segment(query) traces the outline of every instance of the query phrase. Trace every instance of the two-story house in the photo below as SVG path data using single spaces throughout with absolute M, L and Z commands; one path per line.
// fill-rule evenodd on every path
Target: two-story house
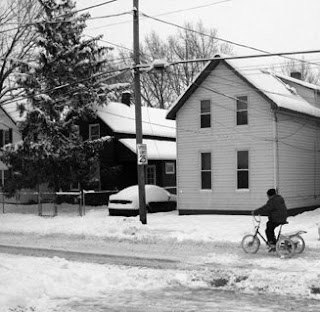
M 285 199 L 291 214 L 303 209 L 310 209 L 320 206 L 320 88 L 291 77 L 277 76 L 269 72 L 248 67 L 245 60 L 225 59 L 218 57 L 208 63 L 194 81 L 178 99 L 167 114 L 167 118 L 177 121 L 177 177 L 178 209 L 180 214 L 222 213 L 245 214 L 264 204 L 267 200 L 266 191 L 270 188 L 276 188 Z

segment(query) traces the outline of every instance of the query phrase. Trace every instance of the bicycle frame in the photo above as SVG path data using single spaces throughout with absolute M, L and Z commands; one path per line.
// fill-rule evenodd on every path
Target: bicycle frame
M 253 218 L 257 224 L 256 223 L 254 232 L 255 231 L 253 236 L 255 237 L 258 236 L 268 245 L 270 245 L 268 241 L 265 238 L 260 232 L 259 230 L 261 222 L 261 218 L 260 214 L 258 217 L 260 218 L 255 218 L 257 217 L 253 215 Z M 276 240 L 278 241 L 281 234 L 283 224 L 280 224 L 280 226 Z

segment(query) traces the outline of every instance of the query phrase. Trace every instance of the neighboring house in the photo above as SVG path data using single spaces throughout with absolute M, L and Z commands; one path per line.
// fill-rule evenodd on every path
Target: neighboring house
M 111 102 L 103 106 L 97 108 L 97 118 L 88 122 L 80 124 L 80 134 L 83 139 L 96 139 L 110 136 L 112 138 L 111 142 L 106 143 L 100 158 L 99 168 L 97 176 L 99 181 L 98 189 L 104 190 L 121 189 L 138 183 L 137 172 L 136 137 L 135 114 L 135 105 L 113 102 Z M 148 107 L 142 107 L 142 121 L 143 143 L 147 145 L 147 149 L 148 163 L 145 167 L 145 184 L 155 184 L 167 188 L 169 191 L 176 192 L 176 132 L 175 121 L 166 120 L 166 110 Z
M 0 106 L 0 148 L 7 144 L 12 143 L 18 143 L 21 139 L 21 135 L 18 129 L 16 122 L 19 118 L 19 114 L 15 111 L 16 103 L 10 104 Z M 0 182 L 1 188 L 4 184 L 7 176 L 8 169 L 4 163 L 0 161 Z
M 221 213 L 245 214 L 264 204 L 267 200 L 266 191 L 270 188 L 276 188 L 285 199 L 291 215 L 303 209 L 311 209 L 320 206 L 320 87 L 290 77 L 276 76 L 269 72 L 251 68 L 244 60 L 227 60 L 217 59 L 208 63 L 195 80 L 178 99 L 168 112 L 167 118 L 177 121 L 177 179 L 178 209 L 180 214 Z

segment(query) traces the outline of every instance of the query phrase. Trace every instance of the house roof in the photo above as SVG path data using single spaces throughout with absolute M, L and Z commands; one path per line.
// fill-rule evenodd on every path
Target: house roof
M 97 113 L 98 117 L 116 133 L 136 134 L 135 115 L 135 106 L 131 105 L 131 106 L 121 103 L 111 102 L 103 106 L 97 108 Z M 176 122 L 171 120 L 166 119 L 167 110 L 163 109 L 148 107 L 141 107 L 142 121 L 142 129 L 143 135 L 155 136 L 167 138 L 176 138 Z
M 176 160 L 176 142 L 171 141 L 159 140 L 155 140 L 145 139 L 144 138 L 143 143 L 147 145 L 147 155 L 148 159 L 153 160 Z M 120 139 L 119 141 L 123 144 L 130 150 L 134 153 L 136 154 L 136 140 L 134 139 Z
M 281 79 L 295 83 L 304 87 L 310 89 L 318 91 L 320 91 L 320 86 L 295 78 L 279 74 L 276 74 L 277 77 Z
M 254 69 L 249 71 L 244 69 L 245 64 L 245 60 L 241 59 L 222 59 L 220 58 L 209 62 L 181 96 L 177 99 L 176 103 L 172 106 L 167 115 L 167 119 L 175 119 L 178 111 L 201 84 L 218 65 L 219 63 L 223 63 L 231 70 L 271 103 L 272 107 L 280 109 L 288 110 L 315 117 L 320 118 L 320 109 L 316 107 L 300 96 L 295 89 L 291 87 L 278 77 L 270 72 L 258 69 Z M 307 87 L 303 83 L 299 83 L 303 86 Z

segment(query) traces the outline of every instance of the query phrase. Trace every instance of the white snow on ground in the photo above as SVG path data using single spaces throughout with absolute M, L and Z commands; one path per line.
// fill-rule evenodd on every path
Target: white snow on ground
M 209 287 L 224 283 L 224 289 L 236 289 L 246 292 L 269 292 L 277 294 L 299 296 L 320 300 L 320 262 L 316 252 L 308 253 L 308 249 L 320 249 L 320 243 L 317 224 L 320 220 L 320 209 L 288 218 L 289 224 L 284 227 L 284 231 L 307 230 L 303 236 L 307 246 L 305 252 L 290 259 L 281 259 L 275 256 L 268 256 L 260 250 L 255 256 L 234 252 L 234 248 L 226 248 L 224 252 L 211 253 L 206 256 L 193 259 L 194 264 L 205 264 L 204 270 L 185 271 L 169 269 L 165 270 L 72 262 L 59 258 L 38 258 L 0 254 L 0 312 L 19 306 L 26 307 L 35 307 L 37 311 L 48 311 L 50 303 L 55 298 L 76 298 L 97 297 L 109 290 L 157 289 L 179 285 L 190 287 Z M 177 212 L 149 214 L 147 225 L 142 225 L 138 217 L 109 217 L 107 207 L 89 210 L 83 218 L 74 213 L 63 213 L 53 218 L 45 218 L 29 214 L 10 213 L 0 214 L 0 233 L 32 233 L 41 236 L 52 234 L 77 235 L 90 238 L 102 238 L 125 239 L 140 243 L 160 240 L 180 244 L 210 242 L 228 246 L 233 243 L 240 244 L 242 237 L 253 230 L 252 216 L 203 215 L 189 216 L 178 216 Z M 265 224 L 266 219 L 262 218 L 262 223 Z

